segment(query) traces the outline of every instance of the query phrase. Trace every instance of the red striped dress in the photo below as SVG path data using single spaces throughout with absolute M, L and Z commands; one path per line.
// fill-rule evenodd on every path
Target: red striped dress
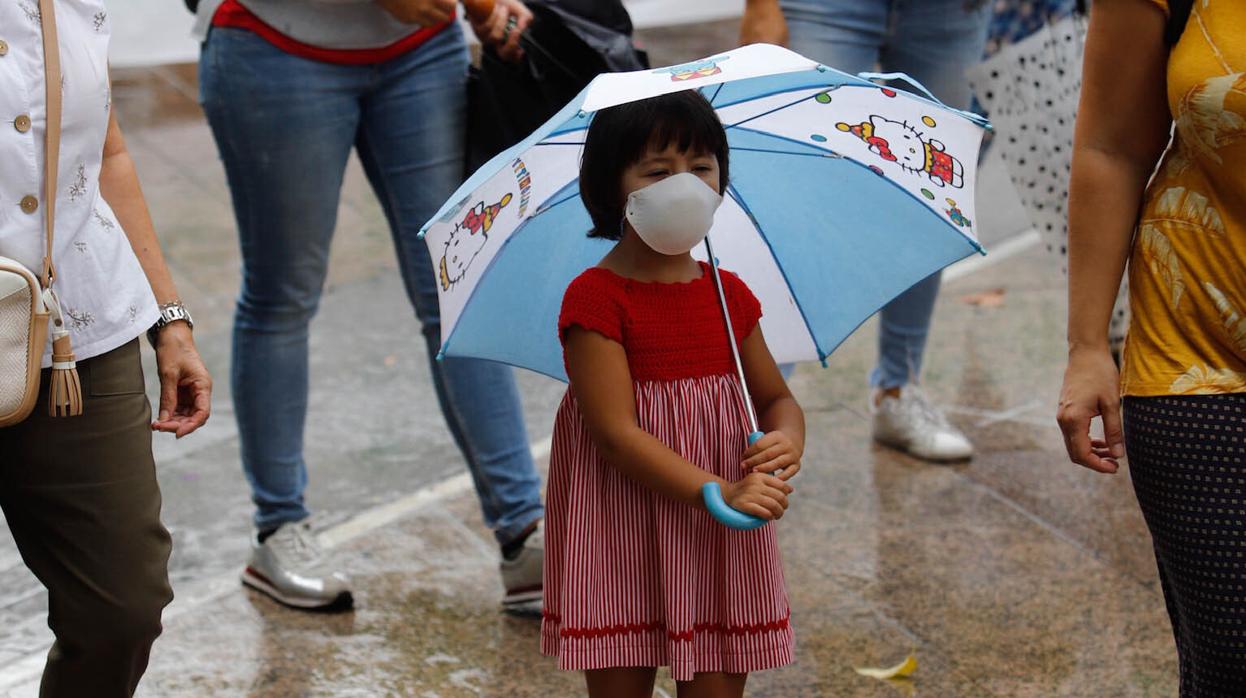
M 557 656 L 561 670 L 670 666 L 674 680 L 687 681 L 700 672 L 744 673 L 782 666 L 792 661 L 793 643 L 790 614 L 774 526 L 741 532 L 719 525 L 708 513 L 658 494 L 624 476 L 601 457 L 583 421 L 571 385 L 559 409 L 555 423 L 547 499 L 542 654 Z M 740 382 L 736 376 L 718 299 L 708 265 L 702 264 L 703 277 L 687 284 L 641 283 L 599 268 L 589 269 L 568 287 L 559 322 L 560 336 L 573 325 L 600 333 L 624 346 L 635 387 L 638 424 L 691 462 L 732 482 L 743 475 L 740 464 L 748 429 Z M 752 332 L 761 317 L 760 304 L 739 277 L 724 272 L 723 281 L 738 341 Z

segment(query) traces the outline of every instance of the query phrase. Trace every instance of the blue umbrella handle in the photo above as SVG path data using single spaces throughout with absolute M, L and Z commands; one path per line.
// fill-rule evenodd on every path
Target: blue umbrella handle
M 750 530 L 758 528 L 766 524 L 766 520 L 752 515 L 746 514 L 728 506 L 722 496 L 721 489 L 717 482 L 709 482 L 702 486 L 703 500 L 707 509 L 715 519 L 724 525 L 737 530 Z M 761 432 L 755 432 L 749 435 L 748 442 L 750 446 L 765 435 Z

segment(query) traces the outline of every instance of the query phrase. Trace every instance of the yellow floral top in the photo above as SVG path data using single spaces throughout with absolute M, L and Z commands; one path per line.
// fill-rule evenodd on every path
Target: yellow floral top
M 1146 194 L 1129 266 L 1130 298 L 1133 313 L 1125 350 L 1121 387 L 1123 395 L 1141 396 L 1246 392 L 1246 31 L 1246 2 L 1239 0 L 1195 0 L 1185 32 L 1170 54 L 1167 75 L 1168 102 L 1176 124 L 1176 136 Z M 1168 13 L 1167 0 L 1150 0 Z

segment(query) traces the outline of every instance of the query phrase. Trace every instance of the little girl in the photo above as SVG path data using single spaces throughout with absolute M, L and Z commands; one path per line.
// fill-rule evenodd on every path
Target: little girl
M 707 233 L 729 177 L 726 133 L 711 106 L 696 92 L 686 91 L 598 111 L 587 133 L 581 168 L 581 196 L 594 224 L 590 235 L 619 241 L 600 263 L 574 280 L 565 294 L 559 326 L 570 386 L 557 415 L 548 490 L 542 653 L 559 657 L 559 668 L 585 671 L 590 697 L 651 697 L 657 666 L 669 665 L 681 696 L 742 696 L 747 673 L 791 663 L 793 647 L 790 613 L 773 525 L 744 532 L 723 527 L 705 511 L 700 488 L 707 482 L 719 482 L 725 501 L 737 510 L 773 521 L 784 514 L 803 450 L 804 419 L 758 329 L 761 307 L 746 285 L 732 273 L 721 274 L 735 336 L 729 340 L 711 268 L 689 254 Z M 764 437 L 746 450 L 748 417 L 729 342 L 736 341 Z

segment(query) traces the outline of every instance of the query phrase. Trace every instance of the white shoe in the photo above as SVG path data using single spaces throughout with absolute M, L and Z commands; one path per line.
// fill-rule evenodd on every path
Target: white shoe
M 505 591 L 502 603 L 506 610 L 522 610 L 523 606 L 541 603 L 543 590 L 544 531 L 542 520 L 524 542 L 522 547 L 516 556 L 510 559 L 503 558 L 500 564 L 500 570 Z
M 873 438 L 878 442 L 925 460 L 942 462 L 964 460 L 971 458 L 974 452 L 973 445 L 964 434 L 951 424 L 942 413 L 928 402 L 920 389 L 910 385 L 903 388 L 899 397 L 884 396 L 875 408 L 873 419 Z
M 255 535 L 252 539 L 252 556 L 241 576 L 243 584 L 263 593 L 288 606 L 299 609 L 336 610 L 350 608 L 354 603 L 348 580 L 343 574 L 327 568 L 316 538 L 307 521 L 283 524 L 261 543 Z

